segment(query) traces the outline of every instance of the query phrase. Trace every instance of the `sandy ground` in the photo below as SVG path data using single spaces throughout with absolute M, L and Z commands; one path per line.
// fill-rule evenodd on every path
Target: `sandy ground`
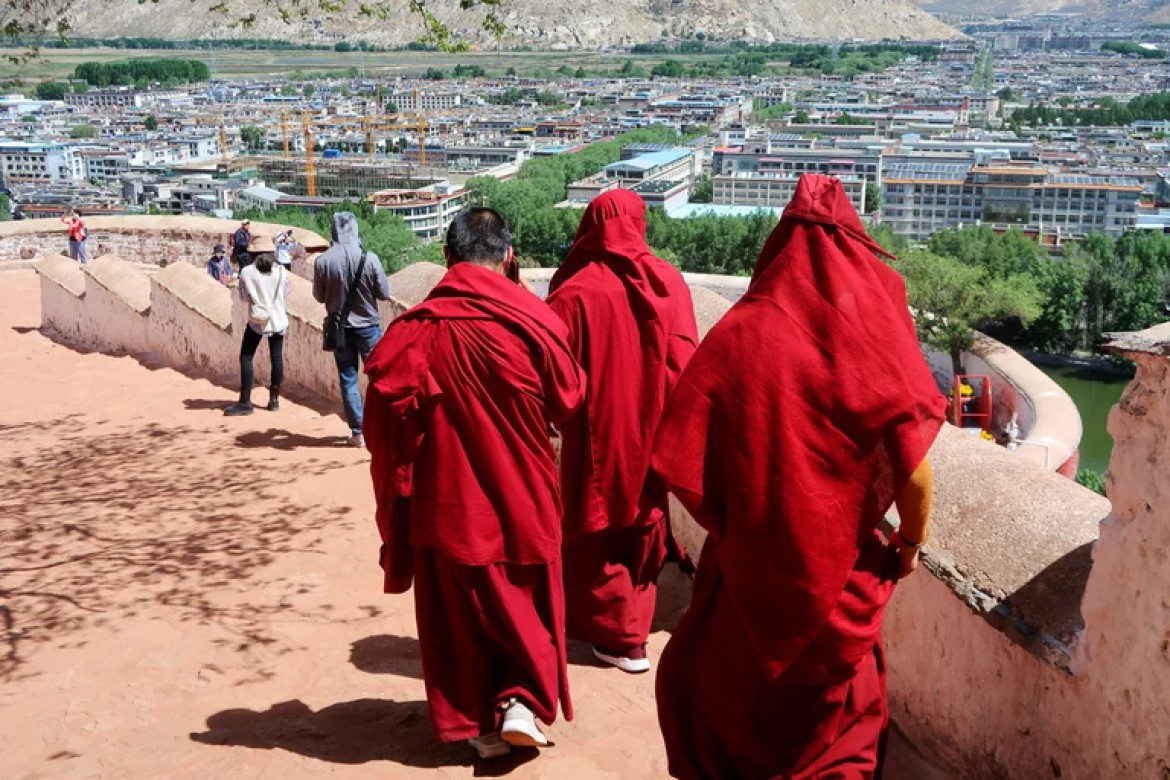
M 340 446 L 345 429 L 341 419 L 286 402 L 278 413 L 226 419 L 220 414 L 233 392 L 167 369 L 150 369 L 133 358 L 77 353 L 39 333 L 38 283 L 31 271 L 0 273 L 0 434 L 0 752 L 4 778 L 133 778 L 472 777 L 509 773 L 519 778 L 663 778 L 667 774 L 654 711 L 652 676 L 633 677 L 591 665 L 584 647 L 573 647 L 570 672 L 577 719 L 549 730 L 559 746 L 486 765 L 474 763 L 464 745 L 438 745 L 432 740 L 424 699 L 411 596 L 381 595 L 367 454 Z M 668 638 L 661 631 L 650 639 L 655 656 Z M 894 780 L 920 776 L 903 768 Z

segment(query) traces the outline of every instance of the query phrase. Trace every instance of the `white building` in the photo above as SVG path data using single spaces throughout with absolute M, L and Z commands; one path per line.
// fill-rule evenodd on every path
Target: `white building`
M 79 181 L 84 179 L 84 168 L 81 160 L 73 146 L 59 143 L 44 142 L 0 141 L 0 180 L 7 186 L 13 183 L 28 182 L 60 182 Z
M 402 217 L 415 235 L 424 240 L 433 240 L 442 237 L 456 215 L 466 206 L 467 194 L 464 189 L 453 187 L 446 181 L 418 190 L 384 190 L 373 194 L 369 197 L 376 211 L 388 211 Z
M 776 171 L 760 172 L 741 171 L 730 174 L 717 175 L 712 178 L 713 190 L 712 204 L 776 208 L 783 208 L 790 202 L 796 190 L 797 184 L 803 173 L 798 172 Z M 866 177 L 847 174 L 838 175 L 850 200 L 859 213 L 865 213 Z

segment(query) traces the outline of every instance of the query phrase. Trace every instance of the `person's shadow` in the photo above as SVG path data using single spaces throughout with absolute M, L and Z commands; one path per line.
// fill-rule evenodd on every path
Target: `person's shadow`
M 350 662 L 356 669 L 371 674 L 387 674 L 423 680 L 423 674 L 418 639 L 385 634 L 371 636 L 352 642 L 350 652 Z
M 206 732 L 189 734 L 192 741 L 208 745 L 248 747 L 255 749 L 281 749 L 318 760 L 341 764 L 362 764 L 375 761 L 389 761 L 416 768 L 432 768 L 473 765 L 474 752 L 466 743 L 437 743 L 432 734 L 425 702 L 372 699 L 360 699 L 331 705 L 315 712 L 303 702 L 296 700 L 279 703 L 262 712 L 244 709 L 225 710 L 208 717 Z M 474 776 L 497 776 L 505 774 L 536 757 L 537 750 L 513 750 L 512 755 L 494 761 L 477 763 Z

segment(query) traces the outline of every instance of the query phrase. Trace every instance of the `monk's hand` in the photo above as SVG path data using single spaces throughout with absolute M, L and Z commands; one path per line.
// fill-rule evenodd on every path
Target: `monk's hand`
M 903 579 L 913 572 L 918 567 L 920 547 L 909 544 L 903 537 L 900 530 L 895 530 L 890 538 L 890 542 L 897 552 L 899 563 L 898 580 Z
M 537 294 L 537 291 L 533 284 L 523 277 L 519 277 L 518 281 L 521 286 L 528 291 L 534 294 Z

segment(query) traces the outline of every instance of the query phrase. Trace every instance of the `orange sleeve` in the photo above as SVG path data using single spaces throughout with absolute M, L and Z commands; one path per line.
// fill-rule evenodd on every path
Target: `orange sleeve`
M 933 496 L 933 473 L 929 461 L 925 458 L 912 475 L 896 499 L 896 504 L 900 519 L 900 529 L 902 537 L 910 544 L 920 544 L 928 539 Z

